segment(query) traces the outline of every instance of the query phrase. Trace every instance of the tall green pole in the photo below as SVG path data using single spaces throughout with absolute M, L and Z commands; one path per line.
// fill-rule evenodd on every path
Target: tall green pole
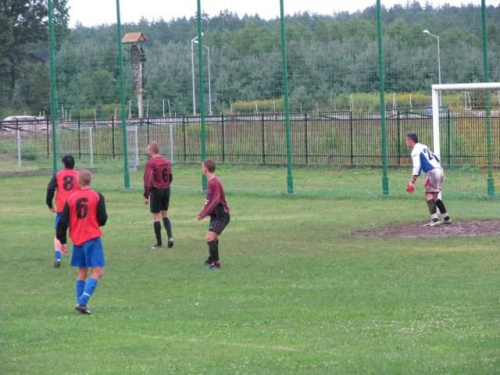
M 204 81 L 203 48 L 203 37 L 201 17 L 201 0 L 197 0 L 197 18 L 198 40 L 199 66 L 199 92 L 200 94 L 199 99 L 200 117 L 201 139 L 201 155 L 202 163 L 206 158 L 206 123 L 205 119 L 204 96 Z M 207 179 L 205 175 L 202 175 L 202 191 L 205 191 L 207 187 Z
M 486 91 L 486 116 L 487 138 L 487 159 L 488 167 L 487 190 L 489 196 L 493 196 L 495 193 L 493 173 L 493 153 L 492 136 L 493 138 L 491 119 L 491 95 L 489 91 Z M 483 82 L 489 82 L 488 50 L 487 35 L 486 5 L 484 0 L 481 1 L 482 13 L 482 28 L 483 50 Z
M 128 148 L 127 135 L 126 112 L 125 100 L 124 85 L 124 75 L 123 60 L 122 45 L 121 41 L 122 37 L 121 23 L 120 8 L 120 1 L 116 0 L 117 22 L 117 31 L 118 37 L 117 41 L 118 45 L 118 55 L 119 75 L 120 73 L 119 82 L 121 109 L 122 137 L 123 142 L 124 164 L 124 184 L 125 188 L 130 188 L 130 178 L 128 162 Z
M 283 79 L 284 93 L 285 119 L 286 142 L 287 162 L 287 191 L 290 195 L 294 193 L 293 183 L 292 162 L 291 139 L 291 129 L 289 112 L 288 89 L 288 80 L 287 57 L 286 30 L 285 25 L 284 0 L 280 0 L 280 8 L 281 30 L 281 42 Z
M 381 121 L 381 125 L 382 169 L 382 187 L 383 195 L 389 195 L 388 165 L 387 150 L 386 123 L 385 100 L 385 69 L 383 55 L 383 41 L 382 30 L 381 7 L 381 0 L 377 0 L 377 14 L 378 36 L 378 56 L 379 78 L 380 111 Z
M 50 91 L 51 95 L 50 99 L 51 117 L 52 138 L 53 160 L 53 170 L 55 174 L 57 170 L 57 162 L 58 152 L 57 141 L 58 105 L 56 81 L 55 42 L 55 34 L 53 18 L 53 0 L 48 0 L 49 22 L 49 48 L 50 70 Z

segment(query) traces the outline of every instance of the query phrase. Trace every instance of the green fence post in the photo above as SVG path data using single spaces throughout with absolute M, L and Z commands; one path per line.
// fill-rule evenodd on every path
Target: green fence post
M 493 174 L 493 153 L 492 136 L 493 138 L 491 120 L 491 95 L 489 91 L 486 91 L 486 116 L 487 138 L 487 157 L 488 169 L 487 190 L 489 196 L 493 196 L 495 192 Z M 482 28 L 483 50 L 483 82 L 489 82 L 488 50 L 487 37 L 486 7 L 485 0 L 481 0 L 482 16 Z
M 305 119 L 304 128 L 304 137 L 305 155 L 305 163 L 308 164 L 309 162 L 309 158 L 308 131 L 308 121 L 307 112 L 305 112 L 305 116 L 304 121 Z
M 112 122 L 112 158 L 115 159 L 116 152 L 115 147 L 115 118 L 113 115 Z
M 353 114 L 351 110 L 349 113 L 349 117 L 350 135 L 350 163 L 352 167 L 354 164 L 354 145 L 353 126 Z
M 199 100 L 200 114 L 201 136 L 201 155 L 202 163 L 206 158 L 206 126 L 204 104 L 204 78 L 203 55 L 203 38 L 201 18 L 201 0 L 197 0 L 197 16 L 198 38 L 199 66 L 199 91 L 200 95 Z M 207 179 L 205 175 L 202 175 L 202 191 L 206 191 L 207 185 Z
M 57 97 L 56 76 L 55 44 L 55 34 L 53 18 L 53 0 L 48 0 L 49 22 L 49 44 L 50 74 L 50 88 L 51 98 L 50 102 L 51 114 L 52 136 L 53 162 L 53 170 L 55 174 L 57 170 L 57 145 L 58 101 Z
M 399 110 L 397 110 L 397 122 L 396 120 L 397 128 L 397 147 L 398 165 L 401 165 L 401 114 Z M 408 111 L 405 112 L 408 114 Z
M 47 116 L 45 120 L 46 122 L 46 136 L 47 158 L 51 157 L 50 156 L 50 124 L 49 119 Z
M 287 58 L 287 47 L 286 43 L 284 5 L 284 0 L 280 0 L 280 9 L 281 31 L 282 57 L 283 73 L 284 95 L 285 117 L 286 142 L 287 160 L 287 192 L 292 195 L 294 191 L 293 186 L 292 159 L 291 142 L 291 130 L 289 110 L 288 91 L 288 81 Z
M 225 141 L 226 143 L 225 136 L 225 121 L 224 114 L 221 114 L 221 127 L 222 145 L 222 160 L 224 164 L 225 162 Z
M 262 159 L 262 163 L 265 164 L 266 164 L 266 152 L 265 133 L 265 116 L 263 113 L 261 116 L 261 145 Z
M 187 148 L 186 129 L 186 119 L 184 115 L 182 118 L 183 142 L 184 156 L 184 161 L 186 164 L 187 160 Z
M 78 148 L 79 160 L 81 160 L 81 124 L 80 117 L 78 117 L 77 125 L 78 131 Z
M 451 164 L 451 112 L 448 108 L 447 115 L 447 165 L 450 166 Z
M 125 102 L 124 83 L 124 75 L 122 45 L 121 40 L 122 36 L 120 14 L 120 1 L 116 0 L 117 23 L 118 45 L 118 53 L 119 75 L 120 73 L 119 82 L 120 93 L 121 107 L 121 115 L 123 148 L 124 164 L 124 184 L 125 188 L 130 188 L 130 179 L 128 163 L 128 148 L 127 135 L 126 112 Z
M 381 0 L 377 0 L 377 14 L 378 36 L 378 56 L 379 78 L 380 107 L 381 123 L 382 170 L 382 185 L 383 195 L 388 195 L 389 193 L 388 168 L 387 151 L 386 123 L 385 100 L 385 69 L 383 55 L 383 42 L 382 31 L 381 8 Z

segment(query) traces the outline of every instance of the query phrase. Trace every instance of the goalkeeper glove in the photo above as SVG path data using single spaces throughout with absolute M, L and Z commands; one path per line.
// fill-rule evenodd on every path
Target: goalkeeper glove
M 411 193 L 410 194 L 414 192 L 415 188 L 414 183 L 415 182 L 411 181 L 407 184 L 406 189 L 407 193 Z

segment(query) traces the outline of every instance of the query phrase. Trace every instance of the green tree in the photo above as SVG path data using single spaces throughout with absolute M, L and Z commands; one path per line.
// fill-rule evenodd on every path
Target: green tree
M 0 81 L 6 83 L 6 96 L 10 101 L 14 94 L 17 82 L 22 76 L 21 68 L 27 63 L 46 62 L 40 60 L 40 56 L 46 56 L 46 54 L 37 53 L 37 47 L 40 42 L 47 44 L 48 36 L 48 9 L 46 0 L 1 0 L 0 5 L 0 45 L 2 58 L 0 62 Z M 68 17 L 67 0 L 53 0 L 54 6 L 54 22 L 56 26 L 56 34 L 61 40 L 68 32 Z

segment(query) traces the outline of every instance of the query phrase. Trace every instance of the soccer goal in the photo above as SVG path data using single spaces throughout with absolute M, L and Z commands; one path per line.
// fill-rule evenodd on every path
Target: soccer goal
M 432 85 L 433 146 L 434 153 L 439 156 L 443 165 L 452 168 L 465 170 L 471 175 L 470 180 L 480 181 L 486 179 L 487 194 L 491 196 L 495 195 L 495 178 L 500 180 L 500 82 L 493 83 L 465 83 Z M 476 188 L 483 190 L 480 185 Z
M 129 124 L 127 128 L 128 153 L 128 160 L 129 170 L 136 172 L 139 167 L 139 129 L 137 124 Z
M 58 131 L 58 151 L 59 155 L 71 154 L 77 159 L 81 167 L 94 167 L 94 125 L 83 123 L 76 127 L 72 125 L 66 126 L 61 126 Z

